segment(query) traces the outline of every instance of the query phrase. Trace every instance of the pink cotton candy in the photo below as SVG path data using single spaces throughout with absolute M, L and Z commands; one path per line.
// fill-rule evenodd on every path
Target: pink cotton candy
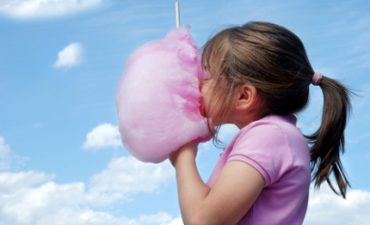
M 189 33 L 187 28 L 171 30 L 164 39 L 151 42 L 138 49 L 130 56 L 125 68 L 124 74 L 119 86 L 117 97 L 117 106 L 119 121 L 119 128 L 123 144 L 133 156 L 143 161 L 158 163 L 168 158 L 169 154 L 185 144 L 195 139 L 205 140 L 210 136 L 205 118 L 201 115 L 199 110 L 201 94 L 199 88 L 199 81 L 203 75 L 200 65 L 199 51 Z

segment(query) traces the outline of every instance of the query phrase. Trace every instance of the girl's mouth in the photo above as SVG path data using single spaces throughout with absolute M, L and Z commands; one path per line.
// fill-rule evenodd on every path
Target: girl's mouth
M 204 117 L 206 117 L 206 114 L 204 104 L 204 100 L 202 96 L 201 95 L 199 102 L 200 103 L 199 106 L 200 114 Z

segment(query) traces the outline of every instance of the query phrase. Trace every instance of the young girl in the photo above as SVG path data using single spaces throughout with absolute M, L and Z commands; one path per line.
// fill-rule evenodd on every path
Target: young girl
M 204 115 L 209 119 L 209 126 L 216 139 L 220 124 L 231 123 L 236 125 L 241 129 L 226 148 L 214 169 L 207 183 L 204 183 L 199 175 L 195 161 L 198 145 L 194 141 L 184 146 L 169 157 L 176 170 L 180 206 L 184 224 L 227 225 L 239 224 L 248 225 L 295 225 L 302 224 L 307 209 L 309 188 L 311 177 L 318 188 L 325 180 L 338 195 L 329 178 L 333 174 L 341 196 L 345 197 L 348 184 L 340 159 L 340 153 L 344 151 L 344 131 L 350 104 L 347 89 L 337 81 L 315 72 L 311 66 L 302 43 L 295 34 L 283 27 L 271 23 L 261 22 L 250 22 L 242 26 L 233 27 L 220 32 L 207 42 L 203 50 L 202 63 L 207 74 L 201 85 Z M 310 84 L 321 87 L 324 97 L 324 103 L 321 126 L 313 135 L 304 136 L 296 126 L 296 119 L 294 115 L 304 109 L 308 101 Z

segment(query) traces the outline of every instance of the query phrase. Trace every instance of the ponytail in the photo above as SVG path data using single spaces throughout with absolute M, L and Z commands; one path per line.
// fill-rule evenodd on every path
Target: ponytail
M 321 124 L 318 130 L 311 135 L 307 135 L 306 137 L 311 145 L 311 169 L 313 173 L 313 177 L 312 178 L 315 184 L 315 187 L 319 187 L 325 181 L 327 181 L 330 187 L 337 195 L 341 195 L 345 198 L 347 189 L 350 185 L 345 173 L 342 163 L 339 155 L 344 153 L 344 147 L 345 141 L 344 132 L 346 125 L 348 115 L 351 109 L 351 106 L 349 96 L 350 91 L 340 83 L 327 77 L 323 77 L 320 84 L 323 93 L 324 104 Z M 334 188 L 329 177 L 333 172 L 340 193 Z

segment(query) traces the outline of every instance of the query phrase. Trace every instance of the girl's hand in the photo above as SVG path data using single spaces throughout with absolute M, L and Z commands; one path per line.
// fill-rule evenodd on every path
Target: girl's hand
M 176 167 L 177 162 L 181 159 L 179 158 L 188 157 L 186 156 L 191 157 L 195 159 L 195 158 L 197 154 L 198 147 L 198 142 L 196 141 L 192 141 L 184 145 L 177 150 L 170 154 L 169 159 L 173 166 Z

